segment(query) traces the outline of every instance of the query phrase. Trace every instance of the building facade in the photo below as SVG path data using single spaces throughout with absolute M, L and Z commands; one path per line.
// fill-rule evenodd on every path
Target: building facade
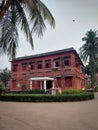
M 29 56 L 21 57 L 17 58 L 12 61 L 11 62 L 11 91 L 20 91 L 22 90 L 22 86 L 24 83 L 28 90 L 39 89 L 45 89 L 45 91 L 46 91 L 52 88 L 61 88 L 62 90 L 74 88 L 79 89 L 81 89 L 85 87 L 84 75 L 82 69 L 83 71 L 83 64 L 78 55 L 76 51 L 72 48 L 67 48 L 69 49 L 65 49 L 49 52 L 40 54 Z

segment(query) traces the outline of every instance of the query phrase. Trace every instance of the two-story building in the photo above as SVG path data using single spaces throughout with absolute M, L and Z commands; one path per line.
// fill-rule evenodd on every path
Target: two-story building
M 21 88 L 22 84 L 25 84 L 28 90 L 37 89 L 43 89 L 46 91 L 52 88 L 61 88 L 62 90 L 72 88 L 80 89 L 84 88 L 84 81 L 83 66 L 84 66 L 75 49 L 71 48 L 67 48 L 69 49 L 65 49 L 49 52 L 29 56 L 21 57 L 17 58 L 12 61 L 11 62 L 11 91 L 21 91 L 22 87 Z

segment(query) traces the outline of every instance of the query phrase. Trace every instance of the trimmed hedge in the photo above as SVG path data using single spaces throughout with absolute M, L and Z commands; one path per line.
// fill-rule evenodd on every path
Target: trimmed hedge
M 28 90 L 22 91 L 18 91 L 8 92 L 11 94 L 25 94 L 23 93 L 30 94 L 45 94 L 45 91 L 44 90 L 36 89 L 34 90 Z
M 1 101 L 10 101 L 25 102 L 58 102 L 73 101 L 80 101 L 92 99 L 94 98 L 94 93 L 87 92 L 83 92 L 83 93 L 76 94 L 72 94 L 58 95 L 54 96 L 45 94 L 43 95 L 39 94 L 41 95 L 26 94 L 13 94 L 1 95 L 0 98 Z
M 36 89 L 34 90 L 29 90 L 28 93 L 31 94 L 45 94 L 45 91 L 44 90 Z

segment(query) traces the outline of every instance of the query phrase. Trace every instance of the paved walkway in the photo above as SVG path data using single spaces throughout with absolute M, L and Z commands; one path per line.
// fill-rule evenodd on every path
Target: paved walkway
M 94 100 L 78 102 L 73 102 L 55 103 L 25 103 L 7 102 L 0 102 L 0 130 L 98 130 L 98 93 L 95 94 L 95 98 Z

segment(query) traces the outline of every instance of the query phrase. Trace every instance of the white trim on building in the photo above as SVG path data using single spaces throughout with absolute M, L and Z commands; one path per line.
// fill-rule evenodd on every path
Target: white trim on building
M 53 81 L 52 88 L 54 88 L 54 81 L 55 79 L 54 78 L 46 77 L 34 77 L 29 79 L 30 81 L 30 90 L 32 90 L 32 81 L 41 81 L 40 84 L 42 90 L 42 81 L 44 81 L 44 87 L 45 93 L 47 89 L 46 82 L 48 80 L 49 80 Z

